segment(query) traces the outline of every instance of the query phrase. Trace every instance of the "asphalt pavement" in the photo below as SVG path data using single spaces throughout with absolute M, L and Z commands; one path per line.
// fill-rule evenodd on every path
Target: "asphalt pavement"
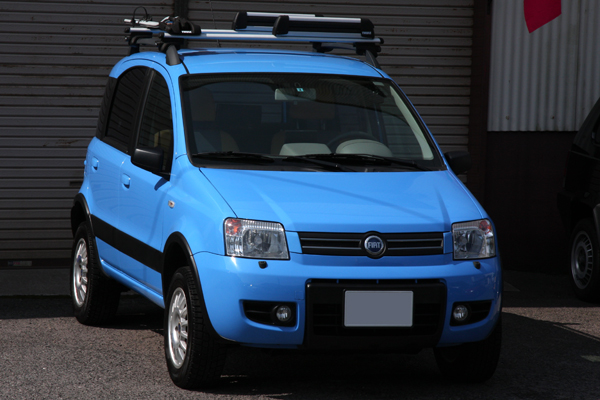
M 69 292 L 69 269 L 0 269 L 0 399 L 73 399 L 158 398 L 235 400 L 275 399 L 279 400 L 416 399 L 499 399 L 530 400 L 569 399 L 600 400 L 600 305 L 585 303 L 574 297 L 567 276 L 506 270 L 503 317 L 503 347 L 498 368 L 493 378 L 482 384 L 471 385 L 443 380 L 436 366 L 431 348 L 414 355 L 390 354 L 334 354 L 272 353 L 250 348 L 239 347 L 230 350 L 220 385 L 204 392 L 184 391 L 174 386 L 169 379 L 164 360 L 162 310 L 139 296 L 124 296 L 114 321 L 102 327 L 90 327 L 79 324 L 73 317 Z

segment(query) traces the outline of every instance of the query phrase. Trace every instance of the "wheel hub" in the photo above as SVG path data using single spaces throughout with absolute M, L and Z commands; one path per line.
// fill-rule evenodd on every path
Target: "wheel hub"
M 594 263 L 594 252 L 591 239 L 586 232 L 582 231 L 578 235 L 574 241 L 571 256 L 571 269 L 574 282 L 578 288 L 585 289 L 589 283 L 591 278 L 591 275 Z

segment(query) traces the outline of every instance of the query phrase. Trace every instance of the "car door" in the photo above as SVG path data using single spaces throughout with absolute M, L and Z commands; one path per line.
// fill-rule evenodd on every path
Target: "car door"
M 114 89 L 109 87 L 110 97 L 105 100 L 110 102 L 107 121 L 99 135 L 100 140 L 94 140 L 88 152 L 87 162 L 91 164 L 89 168 L 90 174 L 90 187 L 93 204 L 92 211 L 92 220 L 94 232 L 97 237 L 98 250 L 101 260 L 113 266 L 117 266 L 119 262 L 119 255 L 116 237 L 114 233 L 118 225 L 118 205 L 120 172 L 121 166 L 128 155 L 139 102 L 139 95 L 142 91 L 146 74 L 146 68 L 137 67 L 126 71 L 115 81 L 109 81 L 109 85 L 115 85 Z
M 149 85 L 143 100 L 137 138 L 134 143 L 132 154 L 138 149 L 157 149 L 163 152 L 163 161 L 159 170 L 151 171 L 134 164 L 130 155 L 126 157 L 121 167 L 120 174 L 121 181 L 119 195 L 119 228 L 126 236 L 131 238 L 127 253 L 121 255 L 120 265 L 125 272 L 159 294 L 162 293 L 161 276 L 162 269 L 161 260 L 163 221 L 165 211 L 169 209 L 167 194 L 172 185 L 169 178 L 173 156 L 173 128 L 170 90 L 165 77 L 155 69 L 148 75 Z

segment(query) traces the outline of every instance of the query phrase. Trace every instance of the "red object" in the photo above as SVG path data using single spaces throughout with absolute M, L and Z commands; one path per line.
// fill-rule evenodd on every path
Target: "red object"
M 481 222 L 480 220 L 479 228 L 483 231 L 487 233 L 490 229 L 490 225 L 488 221 L 486 220 L 482 220 Z
M 524 0 L 524 13 L 525 19 L 529 32 L 531 33 L 537 29 L 561 15 L 561 0 Z
M 242 224 L 241 220 L 237 219 L 228 219 L 226 223 L 226 227 L 225 228 L 228 235 L 234 236 L 239 233 L 240 230 L 242 226 Z

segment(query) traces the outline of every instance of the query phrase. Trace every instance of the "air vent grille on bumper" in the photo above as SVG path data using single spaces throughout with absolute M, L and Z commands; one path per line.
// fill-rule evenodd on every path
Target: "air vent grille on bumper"
M 343 349 L 416 349 L 435 346 L 439 340 L 444 326 L 446 303 L 446 285 L 436 280 L 331 280 L 313 280 L 306 285 L 306 346 L 310 348 Z M 344 327 L 344 304 L 346 291 L 363 291 L 413 291 L 413 322 L 411 327 Z
M 439 232 L 429 233 L 388 233 L 384 234 L 376 233 L 326 233 L 298 232 L 303 254 L 347 256 L 368 256 L 367 252 L 364 247 L 364 240 L 370 236 L 375 235 L 382 239 L 385 244 L 385 250 L 382 256 L 406 256 L 443 254 L 443 233 Z

